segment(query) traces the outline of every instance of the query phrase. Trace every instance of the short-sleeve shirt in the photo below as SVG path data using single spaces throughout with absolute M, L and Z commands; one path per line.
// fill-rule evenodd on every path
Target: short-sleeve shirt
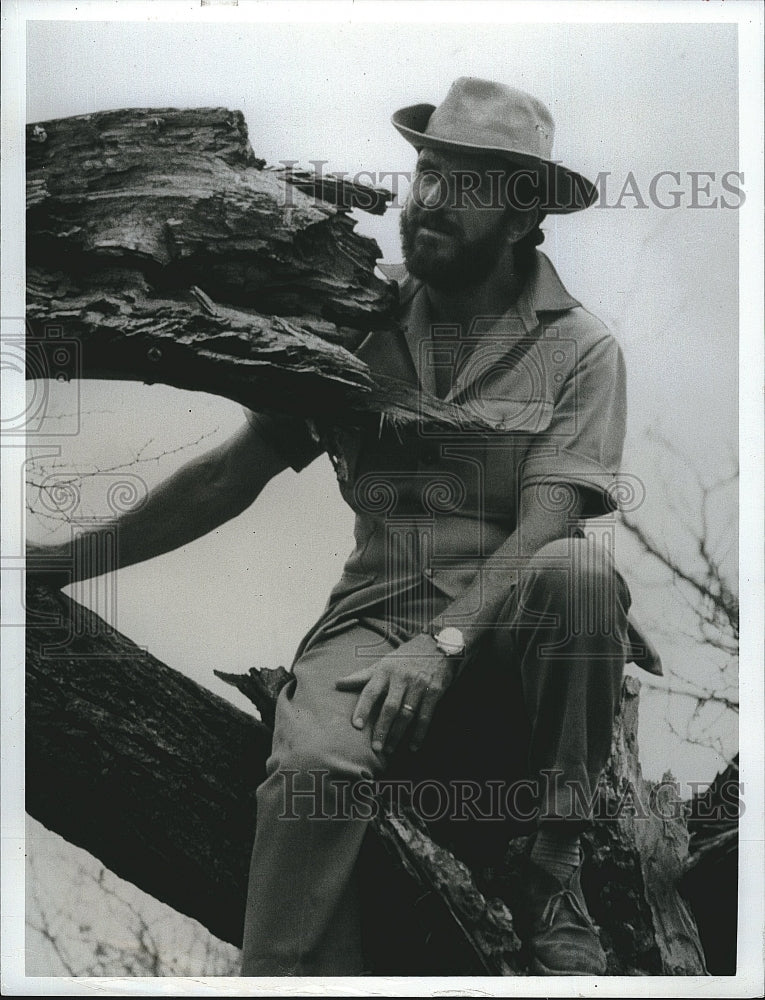
M 248 418 L 276 446 L 292 468 L 299 471 L 328 449 L 343 497 L 355 512 L 355 546 L 326 608 L 342 600 L 371 601 L 426 581 L 453 598 L 468 585 L 482 564 L 518 526 L 521 492 L 537 488 L 539 503 L 565 504 L 572 487 L 584 498 L 583 518 L 615 512 L 626 419 L 625 367 L 621 349 L 609 330 L 566 291 L 548 258 L 538 251 L 527 282 L 512 310 L 500 317 L 478 317 L 468 332 L 432 323 L 426 288 L 399 267 L 386 270 L 399 284 L 399 330 L 371 332 L 354 353 L 372 369 L 434 393 L 437 384 L 451 386 L 445 398 L 480 419 L 485 428 L 432 433 L 418 423 L 403 429 L 378 418 L 359 429 L 336 428 L 331 435 L 317 433 L 316 425 L 302 418 L 249 413 Z
M 314 433 L 305 419 L 294 416 L 253 411 L 247 407 L 243 407 L 246 418 L 250 425 L 268 441 L 296 472 L 300 472 L 325 451 L 325 447 Z

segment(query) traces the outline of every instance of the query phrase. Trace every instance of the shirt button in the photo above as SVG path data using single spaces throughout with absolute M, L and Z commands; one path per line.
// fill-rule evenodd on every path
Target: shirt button
M 423 574 L 427 579 L 431 579 L 433 575 L 433 570 L 430 568 L 426 568 L 423 572 Z

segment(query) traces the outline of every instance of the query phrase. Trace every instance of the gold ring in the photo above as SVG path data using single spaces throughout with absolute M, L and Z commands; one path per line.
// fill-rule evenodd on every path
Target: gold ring
M 407 704 L 403 704 L 402 707 L 402 711 L 406 713 L 413 714 L 415 710 L 413 706 Z

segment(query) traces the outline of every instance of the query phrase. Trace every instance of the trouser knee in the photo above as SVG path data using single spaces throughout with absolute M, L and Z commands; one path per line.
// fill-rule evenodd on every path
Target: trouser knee
M 377 767 L 363 754 L 342 753 L 342 748 L 321 740 L 307 740 L 302 743 L 293 743 L 273 753 L 267 764 L 268 777 L 258 790 L 259 806 L 272 808 L 277 801 L 280 817 L 288 819 L 329 819 L 356 818 L 361 815 L 357 806 L 370 800 Z M 366 792 L 360 786 L 366 786 Z M 370 756 L 375 756 L 370 749 Z
M 565 538 L 553 541 L 543 546 L 530 557 L 520 576 L 519 585 L 523 592 L 532 593 L 541 590 L 553 600 L 570 600 L 571 596 L 581 591 L 605 591 L 623 583 L 615 567 L 611 553 L 605 545 L 594 540 L 582 538 Z
M 630 600 L 629 590 L 615 567 L 609 549 L 589 539 L 568 538 L 554 541 L 544 546 L 533 555 L 520 575 L 515 611 L 521 624 L 566 632 L 572 636 L 612 636 L 626 648 L 626 626 Z

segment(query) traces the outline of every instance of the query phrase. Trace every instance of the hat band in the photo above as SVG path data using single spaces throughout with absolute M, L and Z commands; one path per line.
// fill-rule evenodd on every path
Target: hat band
M 430 121 L 424 131 L 424 135 L 435 140 L 458 143 L 479 148 L 503 150 L 510 152 L 521 152 L 525 155 L 547 160 L 551 158 L 552 150 L 542 134 L 541 126 L 532 134 L 526 125 L 516 128 L 506 124 L 501 130 L 484 126 L 479 128 L 473 122 L 453 119 L 447 123 L 439 123 L 434 129 Z

